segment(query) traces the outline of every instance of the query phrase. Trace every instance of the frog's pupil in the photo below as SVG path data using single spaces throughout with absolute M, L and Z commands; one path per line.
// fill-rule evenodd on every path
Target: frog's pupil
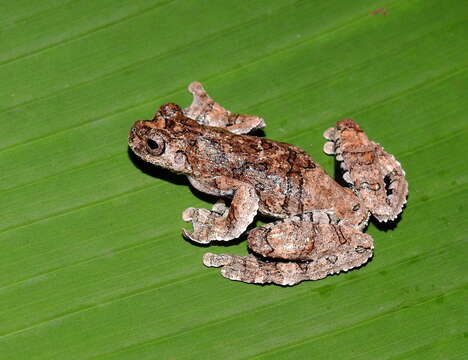
M 148 139 L 147 144 L 148 146 L 151 150 L 155 150 L 159 147 L 158 143 L 151 139 Z

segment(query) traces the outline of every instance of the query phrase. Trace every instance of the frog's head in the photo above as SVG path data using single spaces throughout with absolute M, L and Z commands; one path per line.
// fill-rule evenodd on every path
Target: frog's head
M 134 153 L 145 161 L 177 172 L 188 174 L 191 170 L 190 164 L 187 162 L 186 151 L 187 142 L 185 137 L 180 135 L 184 132 L 184 124 L 188 119 L 184 115 L 182 109 L 177 105 L 172 103 L 168 103 L 161 106 L 152 121 L 139 121 L 135 122 L 130 131 L 128 141 L 130 147 Z

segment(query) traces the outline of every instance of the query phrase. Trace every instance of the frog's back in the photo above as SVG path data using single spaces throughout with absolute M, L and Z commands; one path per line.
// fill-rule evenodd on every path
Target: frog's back
M 298 147 L 268 139 L 253 136 L 232 134 L 223 129 L 203 127 L 202 135 L 193 139 L 189 154 L 190 161 L 194 166 L 194 177 L 213 176 L 224 176 L 248 183 L 254 186 L 259 197 L 261 213 L 277 217 L 285 217 L 306 211 L 308 201 L 305 197 L 309 196 L 309 192 L 305 191 L 306 177 L 328 178 L 334 183 L 317 163 L 315 163 L 307 153 Z

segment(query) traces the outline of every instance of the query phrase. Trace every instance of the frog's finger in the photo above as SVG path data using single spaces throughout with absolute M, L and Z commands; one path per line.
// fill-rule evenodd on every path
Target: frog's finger
M 323 137 L 328 140 L 332 140 L 332 142 L 335 138 L 335 129 L 334 127 L 330 127 L 323 133 Z
M 188 208 L 183 211 L 182 216 L 183 221 L 188 222 L 192 220 L 196 209 L 192 207 L 190 208 Z
M 228 254 L 219 254 L 221 255 L 210 253 L 206 253 L 203 257 L 203 262 L 205 266 L 210 267 L 220 267 L 229 264 L 232 260 L 233 256 Z
M 324 143 L 323 149 L 324 153 L 328 155 L 334 155 L 335 153 L 335 146 L 334 142 L 329 142 L 331 141 Z
M 182 228 L 182 233 L 185 238 L 187 238 L 191 240 L 193 240 L 193 233 L 188 230 L 184 228 Z
M 187 239 L 200 244 L 207 244 L 212 240 L 210 240 L 203 236 L 198 236 L 200 235 L 195 232 L 192 232 L 184 228 L 182 230 L 182 235 Z

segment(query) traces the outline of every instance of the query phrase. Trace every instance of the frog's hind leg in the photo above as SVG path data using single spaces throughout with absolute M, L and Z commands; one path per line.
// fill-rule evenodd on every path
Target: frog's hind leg
M 194 82 L 189 85 L 188 90 L 193 96 L 193 102 L 188 108 L 184 109 L 184 115 L 203 125 L 222 127 L 236 134 L 245 134 L 257 129 L 265 128 L 265 123 L 263 119 L 257 116 L 232 113 L 225 109 L 211 98 L 206 92 L 202 85 L 198 82 Z
M 219 200 L 213 207 L 211 211 L 206 209 L 192 208 L 188 208 L 183 212 L 182 217 L 184 221 L 191 221 L 193 225 L 193 233 L 184 229 L 183 233 L 185 237 L 195 242 L 206 244 L 212 241 L 228 241 L 239 237 L 246 229 L 252 221 L 258 210 L 258 197 L 253 186 L 229 178 L 219 177 L 214 179 L 204 181 L 198 181 L 191 179 L 192 185 L 209 193 L 217 194 L 213 190 L 217 188 L 218 194 L 222 194 L 227 195 L 231 193 L 232 197 L 231 205 L 228 208 L 223 201 Z
M 343 178 L 363 200 L 367 208 L 377 220 L 386 222 L 395 219 L 402 210 L 408 194 L 408 184 L 405 178 L 405 173 L 400 164 L 393 156 L 385 152 L 382 146 L 368 139 L 363 130 L 350 118 L 337 122 L 336 126 L 325 131 L 324 136 L 329 141 L 324 144 L 324 152 L 330 155 L 335 155 L 344 171 Z
M 206 266 L 218 267 L 222 266 L 221 274 L 226 278 L 251 283 L 273 283 L 281 285 L 293 285 L 305 280 L 316 280 L 363 265 L 372 255 L 373 241 L 370 236 L 352 228 L 334 224 L 316 223 L 293 218 L 256 228 L 251 231 L 248 236 L 249 246 L 255 253 L 265 257 L 261 259 L 255 255 L 240 256 L 225 254 L 217 255 L 209 253 L 205 255 L 203 261 Z

